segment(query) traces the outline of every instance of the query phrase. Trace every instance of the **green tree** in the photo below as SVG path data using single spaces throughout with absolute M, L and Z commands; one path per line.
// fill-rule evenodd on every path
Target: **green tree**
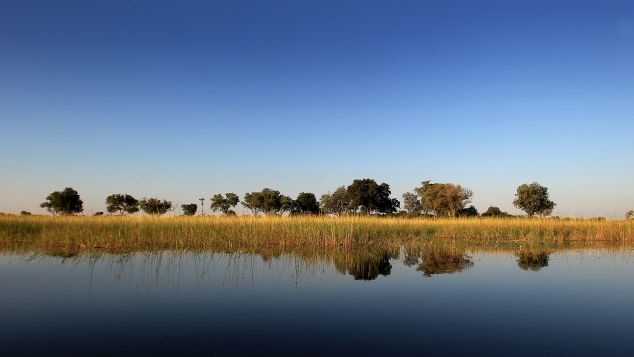
M 536 182 L 529 184 L 523 184 L 518 187 L 515 200 L 513 202 L 514 206 L 525 211 L 530 218 L 536 214 L 542 216 L 550 215 L 556 204 L 552 201 L 549 198 L 548 188 L 540 185 Z
M 406 212 L 411 213 L 421 213 L 422 209 L 421 202 L 418 195 L 414 193 L 410 192 L 407 192 L 402 195 L 403 199 L 403 207 Z
M 331 214 L 335 215 L 340 216 L 348 211 L 350 206 L 350 200 L 345 186 L 341 186 L 335 190 L 332 194 L 326 194 L 322 195 L 320 199 L 320 203 L 321 211 L 326 214 Z
M 291 214 L 319 214 L 320 210 L 319 204 L 317 201 L 316 196 L 312 193 L 308 193 L 302 192 L 297 196 L 296 200 L 292 203 Z
M 161 215 L 167 212 L 173 210 L 171 201 L 162 200 L 155 198 L 148 198 L 150 199 L 143 198 L 139 203 L 141 209 L 146 213 L 152 215 Z
M 211 209 L 215 212 L 220 211 L 226 215 L 235 215 L 235 212 L 231 208 L 236 206 L 240 201 L 239 196 L 234 193 L 226 193 L 225 195 L 219 194 L 214 195 L 211 199 Z
M 457 215 L 460 217 L 475 217 L 479 216 L 479 213 L 477 209 L 472 205 L 470 206 L 462 209 L 458 211 Z
M 183 211 L 183 215 L 188 216 L 193 216 L 196 214 L 198 205 L 195 203 L 192 203 L 188 204 L 182 204 L 181 207 Z
M 118 212 L 121 216 L 125 213 L 131 214 L 135 213 L 139 211 L 139 201 L 132 196 L 128 194 L 112 194 L 106 198 L 106 206 L 107 212 L 112 213 Z
M 347 193 L 350 200 L 350 209 L 354 212 L 358 211 L 364 214 L 380 213 L 385 214 L 395 213 L 400 206 L 400 202 L 396 199 L 390 199 L 391 190 L 388 184 L 384 183 L 378 184 L 375 180 L 369 179 L 355 179 L 352 184 L 347 187 Z
M 83 202 L 80 198 L 79 193 L 72 188 L 68 187 L 61 191 L 57 191 L 53 192 L 46 197 L 46 201 L 41 204 L 40 207 L 45 208 L 53 214 L 71 215 L 77 213 L 81 213 L 83 210 Z
M 481 217 L 509 217 L 511 216 L 508 212 L 501 211 L 499 207 L 490 206 L 486 211 L 482 213 Z
M 446 216 L 455 217 L 470 201 L 473 194 L 471 190 L 460 185 L 449 183 L 431 183 L 431 181 L 423 181 L 422 186 L 415 189 L 415 191 L 420 197 L 422 210 L 431 212 L 438 216 Z
M 258 215 L 259 213 L 270 214 L 281 214 L 292 209 L 293 201 L 290 197 L 283 195 L 278 191 L 267 188 L 265 188 L 259 192 L 253 192 L 245 194 L 242 204 L 244 207 L 250 209 L 254 215 Z

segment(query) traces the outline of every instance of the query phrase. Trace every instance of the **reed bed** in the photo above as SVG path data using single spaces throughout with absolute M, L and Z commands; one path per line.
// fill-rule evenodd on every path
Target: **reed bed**
M 463 245 L 493 246 L 503 244 L 534 244 L 580 242 L 634 243 L 634 221 L 606 221 L 574 219 L 476 218 L 415 218 L 378 217 L 358 216 L 334 217 L 321 216 L 293 217 L 268 216 L 264 217 L 243 216 L 231 217 L 200 216 L 194 217 L 170 216 L 159 217 L 137 216 L 111 216 L 95 217 L 73 216 L 58 217 L 46 216 L 0 216 L 0 245 L 4 250 L 25 249 L 37 249 L 69 251 L 102 249 L 109 252 L 176 250 L 202 251 L 207 250 L 228 250 L 272 247 L 323 249 L 386 246 L 397 246 L 438 241 L 450 241 Z

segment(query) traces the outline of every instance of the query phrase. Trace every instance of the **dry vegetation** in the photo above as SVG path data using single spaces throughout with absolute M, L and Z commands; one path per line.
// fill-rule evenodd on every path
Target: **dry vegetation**
M 236 217 L 183 217 L 113 216 L 93 217 L 71 216 L 62 217 L 40 216 L 1 216 L 0 221 L 0 246 L 4 250 L 40 250 L 66 252 L 75 252 L 85 250 L 101 250 L 109 252 L 172 250 L 202 251 L 207 250 L 242 250 L 272 248 L 288 250 L 305 249 L 322 250 L 395 246 L 446 241 L 465 246 L 492 246 L 504 244 L 546 244 L 574 242 L 591 242 L 630 243 L 634 241 L 634 222 L 626 221 L 503 218 L 451 218 L 437 219 L 423 218 L 415 219 L 371 217 L 366 216 L 330 217 L 281 217 L 277 216 L 261 217 L 242 216 Z

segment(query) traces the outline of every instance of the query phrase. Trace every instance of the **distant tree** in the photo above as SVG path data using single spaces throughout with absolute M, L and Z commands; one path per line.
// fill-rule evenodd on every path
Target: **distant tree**
M 472 205 L 470 206 L 462 209 L 458 211 L 457 215 L 460 217 L 475 217 L 479 216 L 479 213 L 477 209 Z
M 549 200 L 549 194 L 547 188 L 538 184 L 536 181 L 530 184 L 522 184 L 517 189 L 516 198 L 513 202 L 514 206 L 525 211 L 530 218 L 536 214 L 542 216 L 550 215 L 556 204 L 553 201 Z
M 225 195 L 219 194 L 214 195 L 211 199 L 211 209 L 215 212 L 220 211 L 226 215 L 235 215 L 235 212 L 231 208 L 236 206 L 240 201 L 239 196 L 234 193 L 226 193 Z
M 283 195 L 278 191 L 267 188 L 265 188 L 259 192 L 253 192 L 245 194 L 242 204 L 244 207 L 250 209 L 255 216 L 259 213 L 270 214 L 281 214 L 292 209 L 293 201 L 290 197 Z
M 501 211 L 499 207 L 490 206 L 486 211 L 482 213 L 481 217 L 509 217 L 511 216 L 508 212 Z
M 454 217 L 469 203 L 472 196 L 472 191 L 459 185 L 448 183 L 431 183 L 431 181 L 423 181 L 422 186 L 415 189 L 415 191 L 420 197 L 422 210 L 431 212 L 438 216 L 447 216 Z
M 182 204 L 181 207 L 183 211 L 183 215 L 188 216 L 193 216 L 196 214 L 198 205 L 195 203 L 192 203 L 188 204 Z
M 319 214 L 320 210 L 319 204 L 314 194 L 302 192 L 297 196 L 296 200 L 292 203 L 291 214 Z
M 79 193 L 72 188 L 68 187 L 61 191 L 57 191 L 53 192 L 46 197 L 46 201 L 39 206 L 45 208 L 53 214 L 71 215 L 77 213 L 81 213 L 83 210 L 83 202 L 80 198 Z
M 626 220 L 630 220 L 633 219 L 634 215 L 634 210 L 630 210 L 626 212 L 625 218 Z
M 354 212 L 358 211 L 364 214 L 380 213 L 387 214 L 396 212 L 400 206 L 400 202 L 396 199 L 390 199 L 391 190 L 388 184 L 384 183 L 379 185 L 375 180 L 369 179 L 355 179 L 352 184 L 347 187 L 347 193 L 350 200 L 350 209 Z
M 143 198 L 139 203 L 141 209 L 146 213 L 152 215 L 161 215 L 167 212 L 173 210 L 171 201 L 162 200 L 155 198 Z
M 112 213 L 118 212 L 121 216 L 125 213 L 131 214 L 135 213 L 139 211 L 139 201 L 132 196 L 128 194 L 112 194 L 106 198 L 106 208 L 107 212 Z
M 29 212 L 24 210 L 20 212 L 20 215 L 25 216 L 29 216 L 32 214 Z
M 93 216 L 103 216 L 104 214 L 104 212 L 100 211 L 98 211 L 94 213 Z
M 407 192 L 402 195 L 403 199 L 403 207 L 406 212 L 411 213 L 420 213 L 422 209 L 421 202 L 418 195 L 415 193 L 411 192 Z
M 326 214 L 333 214 L 339 216 L 347 212 L 350 206 L 350 200 L 345 186 L 341 186 L 335 190 L 332 194 L 325 194 L 321 196 L 320 203 L 321 211 Z

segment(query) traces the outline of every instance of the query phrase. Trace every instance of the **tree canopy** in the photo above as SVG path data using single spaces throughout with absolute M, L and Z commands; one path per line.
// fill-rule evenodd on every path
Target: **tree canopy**
M 374 179 L 355 179 L 352 184 L 347 187 L 347 194 L 350 200 L 350 210 L 354 212 L 360 212 L 366 214 L 378 213 L 387 214 L 396 212 L 400 206 L 400 202 L 396 199 L 390 199 L 391 190 L 388 184 L 384 183 L 378 184 Z
M 281 214 L 292 209 L 293 201 L 290 197 L 280 194 L 280 192 L 269 188 L 264 188 L 262 191 L 258 192 L 245 193 L 242 204 L 245 208 L 250 209 L 254 215 L 258 215 L 259 213 L 270 214 Z
M 551 214 L 556 204 L 552 201 L 549 198 L 548 188 L 540 185 L 536 182 L 529 184 L 523 184 L 518 186 L 515 200 L 512 202 L 516 207 L 525 211 L 530 218 L 535 215 L 546 216 Z
M 411 213 L 421 213 L 422 209 L 421 202 L 418 195 L 415 193 L 411 192 L 407 192 L 402 195 L 403 199 L 403 207 L 406 212 Z
M 234 193 L 226 193 L 225 195 L 219 194 L 214 195 L 211 199 L 211 204 L 210 208 L 215 212 L 220 211 L 226 215 L 235 215 L 235 212 L 231 208 L 235 207 L 240 201 L 239 196 Z
M 128 194 L 112 194 L 106 198 L 106 208 L 107 212 L 112 213 L 118 212 L 121 216 L 125 213 L 131 214 L 135 213 L 139 211 L 139 202 L 132 196 Z
M 171 201 L 162 200 L 155 198 L 148 198 L 150 199 L 143 198 L 139 203 L 142 210 L 146 213 L 152 215 L 161 215 L 167 212 L 173 210 Z
M 333 214 L 339 216 L 345 213 L 349 210 L 350 204 L 350 200 L 345 186 L 341 186 L 332 193 L 322 195 L 320 199 L 321 211 L 326 214 Z
M 501 211 L 499 207 L 489 206 L 486 211 L 481 214 L 482 217 L 510 217 L 512 216 L 508 213 L 503 211 Z
M 450 183 L 431 183 L 431 181 L 422 181 L 422 186 L 415 189 L 415 191 L 420 197 L 422 210 L 431 212 L 438 216 L 449 216 L 454 217 L 469 203 L 472 196 L 472 191 L 459 185 Z
M 315 195 L 312 193 L 301 192 L 297 197 L 292 203 L 291 214 L 319 214 L 320 210 L 320 207 Z
M 181 207 L 183 211 L 183 215 L 189 216 L 193 216 L 196 214 L 198 205 L 195 203 L 192 203 L 188 204 L 182 204 Z
M 81 213 L 83 210 L 83 202 L 80 198 L 79 193 L 72 188 L 68 187 L 61 191 L 54 191 L 46 197 L 46 201 L 41 204 L 40 207 L 45 208 L 54 215 L 56 214 L 71 215 L 77 213 Z

